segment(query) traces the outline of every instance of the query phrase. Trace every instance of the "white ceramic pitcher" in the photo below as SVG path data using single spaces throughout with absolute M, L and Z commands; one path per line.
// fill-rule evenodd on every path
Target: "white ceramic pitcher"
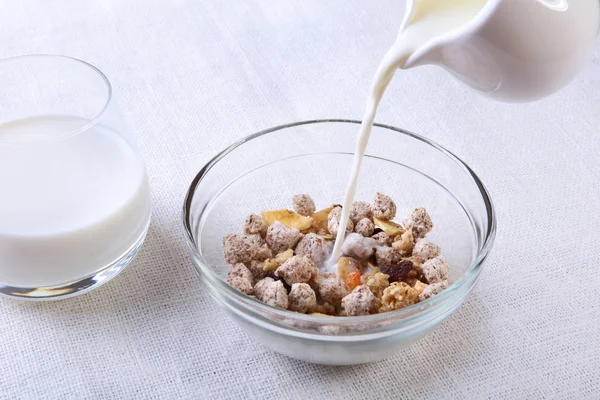
M 573 79 L 593 53 L 600 26 L 600 0 L 488 0 L 476 17 L 458 29 L 433 39 L 415 51 L 405 64 L 404 69 L 421 65 L 432 64 L 442 66 L 462 81 L 490 97 L 505 101 L 532 101 L 554 93 Z M 409 25 L 422 0 L 408 0 L 406 13 L 400 32 Z

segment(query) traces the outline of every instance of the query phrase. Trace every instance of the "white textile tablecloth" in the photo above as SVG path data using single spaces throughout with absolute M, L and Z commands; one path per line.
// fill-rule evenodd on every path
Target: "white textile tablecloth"
M 600 397 L 600 211 L 600 51 L 567 89 L 538 103 L 513 105 L 488 101 L 458 83 L 437 67 L 422 67 L 397 74 L 382 103 L 377 120 L 423 134 L 447 147 L 472 166 L 489 188 L 498 211 L 498 232 L 495 248 L 470 299 L 438 329 L 406 351 L 386 361 L 354 367 L 313 366 L 271 353 L 253 342 L 219 310 L 198 281 L 185 244 L 180 215 L 183 196 L 197 170 L 226 145 L 252 132 L 283 123 L 314 118 L 361 118 L 367 89 L 379 58 L 394 39 L 404 11 L 404 1 L 142 0 L 0 0 L 0 58 L 29 53 L 59 53 L 87 60 L 107 73 L 131 129 L 141 144 L 153 188 L 154 216 L 147 241 L 137 260 L 121 275 L 95 292 L 61 302 L 23 303 L 0 299 L 0 398 L 338 398 L 596 398 Z

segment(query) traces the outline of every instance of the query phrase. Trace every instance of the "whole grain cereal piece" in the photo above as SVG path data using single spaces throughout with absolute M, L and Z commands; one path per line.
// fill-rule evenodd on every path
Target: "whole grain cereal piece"
M 390 247 L 380 247 L 375 250 L 375 255 L 378 267 L 383 271 L 386 269 L 391 268 L 401 263 L 403 258 L 401 254 L 396 250 Z
M 319 282 L 318 290 L 322 300 L 335 306 L 339 306 L 343 297 L 345 297 L 349 292 L 349 290 L 344 282 L 336 277 L 337 278 L 330 278 L 324 279 Z
M 236 276 L 229 280 L 228 279 L 228 283 L 233 287 L 243 293 L 248 295 L 252 295 L 253 293 L 253 289 L 251 281 L 245 278 L 238 276 Z
M 446 280 L 449 272 L 449 266 L 443 256 L 438 256 L 427 261 L 421 266 L 423 274 L 426 280 L 429 284 L 437 283 Z
M 295 283 L 307 283 L 314 276 L 318 274 L 318 268 L 309 256 L 301 256 L 297 255 L 284 262 L 275 272 L 275 276 L 283 278 L 288 285 L 292 285 Z
M 371 220 L 367 218 L 362 218 L 355 226 L 355 232 L 365 237 L 368 237 L 372 235 L 375 227 L 374 223 Z
M 349 316 L 358 316 L 376 313 L 380 305 L 378 298 L 372 293 L 368 286 L 364 285 L 360 285 L 342 299 L 341 305 L 343 314 Z
M 267 287 L 273 282 L 274 282 L 274 279 L 270 277 L 264 277 L 266 278 L 260 280 L 255 284 L 253 293 L 257 299 L 261 300 L 262 302 L 263 296 L 263 295 Z
M 315 203 L 311 197 L 307 194 L 299 194 L 293 196 L 293 208 L 295 212 L 303 216 L 310 216 L 315 213 L 316 209 Z
M 412 256 L 424 262 L 435 257 L 439 256 L 441 251 L 440 246 L 429 241 L 425 239 L 418 239 L 414 246 Z
M 253 259 L 253 260 L 246 264 L 247 267 L 253 275 L 255 281 L 258 281 L 262 279 L 267 276 L 268 272 L 264 268 L 265 263 L 266 262 Z
M 365 284 L 368 286 L 371 291 L 376 297 L 381 298 L 385 289 L 389 286 L 389 275 L 379 272 L 375 273 L 367 276 Z
M 424 238 L 433 228 L 433 223 L 430 217 L 427 212 L 424 208 L 415 208 L 411 213 L 410 217 L 406 219 L 403 223 L 404 229 L 412 231 L 415 239 Z
M 408 256 L 412 254 L 414 245 L 414 237 L 411 231 L 405 231 L 400 237 L 396 237 L 396 240 L 392 243 L 392 247 L 398 251 L 398 252 L 404 256 Z
M 239 263 L 245 263 L 250 262 L 258 248 L 258 245 L 255 239 L 249 236 L 238 234 L 231 234 L 224 237 L 223 242 L 224 255 L 226 262 L 233 265 Z
M 396 310 L 415 304 L 418 300 L 418 292 L 407 284 L 403 282 L 395 282 L 385 289 L 382 298 L 382 305 L 380 312 Z
M 375 197 L 372 208 L 374 216 L 383 220 L 392 220 L 396 215 L 396 206 L 391 198 L 378 192 Z
M 227 281 L 229 284 L 231 280 L 236 277 L 240 277 L 246 279 L 252 283 L 254 279 L 254 274 L 242 263 L 238 263 L 230 266 L 227 275 Z
M 335 238 L 337 235 L 342 213 L 342 208 L 336 205 L 328 215 L 328 229 L 330 233 Z M 352 221 L 348 219 L 348 223 L 346 229 L 346 234 L 350 233 L 354 230 L 354 225 Z
M 440 293 L 444 290 L 448 288 L 449 284 L 448 280 L 443 280 L 445 281 L 435 283 L 433 284 L 427 285 L 419 295 L 419 300 L 422 301 L 426 300 Z
M 261 216 L 254 214 L 250 214 L 245 221 L 244 229 L 244 233 L 249 234 L 259 234 L 262 238 L 266 235 L 268 227 L 267 223 L 264 220 Z
M 373 212 L 372 211 L 371 206 L 368 202 L 362 201 L 355 201 L 352 205 L 350 215 L 350 219 L 355 225 L 361 220 L 366 218 L 367 219 L 372 220 L 373 216 Z
M 271 249 L 269 248 L 267 243 L 263 243 L 260 247 L 257 248 L 253 256 L 253 260 L 259 261 L 263 261 L 265 260 L 273 257 L 273 253 Z
M 297 242 L 301 239 L 302 235 L 298 229 L 288 227 L 277 221 L 268 228 L 266 238 L 267 243 L 272 250 L 276 253 L 280 253 L 286 250 L 294 248 Z
M 366 260 L 370 258 L 375 250 L 376 243 L 373 239 L 364 237 L 357 233 L 349 233 L 345 239 L 342 246 L 342 254 L 355 258 L 359 260 Z
M 314 233 L 308 233 L 299 241 L 295 249 L 295 253 L 298 255 L 305 255 L 311 257 L 314 262 L 319 265 L 324 262 L 327 258 L 329 254 L 329 250 L 331 243 L 327 241 L 318 235 Z
M 274 281 L 269 284 L 264 291 L 262 296 L 262 300 L 265 304 L 279 308 L 284 309 L 284 310 L 288 308 L 289 301 L 288 300 L 288 294 L 284 286 L 282 281 Z
M 304 283 L 294 283 L 292 286 L 288 297 L 289 301 L 288 310 L 295 311 L 301 313 L 306 313 L 316 307 L 317 303 L 316 295 L 314 291 L 308 284 Z
M 382 231 L 378 233 L 377 233 L 371 237 L 374 240 L 381 246 L 388 246 L 392 244 L 392 238 L 386 233 Z

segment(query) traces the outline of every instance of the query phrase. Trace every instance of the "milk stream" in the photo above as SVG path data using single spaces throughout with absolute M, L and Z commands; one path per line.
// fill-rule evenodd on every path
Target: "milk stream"
M 126 141 L 117 133 L 101 125 L 96 125 L 85 131 L 68 137 L 63 136 L 88 122 L 77 117 L 53 115 L 22 119 L 0 125 L 0 180 L 2 184 L 0 202 L 0 283 L 18 287 L 38 287 L 62 284 L 83 278 L 105 267 L 123 255 L 144 233 L 150 217 L 150 198 L 147 177 L 142 161 Z
M 349 216 L 354 199 L 361 167 L 372 129 L 378 106 L 388 85 L 393 77 L 397 69 L 402 68 L 410 56 L 418 49 L 432 39 L 457 28 L 474 18 L 485 4 L 485 0 L 423 0 L 415 2 L 413 14 L 405 29 L 400 32 L 396 41 L 387 52 L 380 63 L 371 85 L 364 115 L 358 134 L 352 168 L 345 193 L 341 218 L 337 236 L 331 257 L 327 264 L 328 268 L 333 271 L 342 253 L 342 248 Z

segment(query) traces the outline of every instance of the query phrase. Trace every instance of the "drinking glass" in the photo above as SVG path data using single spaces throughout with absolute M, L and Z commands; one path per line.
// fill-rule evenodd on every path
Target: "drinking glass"
M 101 285 L 122 271 L 139 251 L 148 229 L 151 213 L 150 191 L 144 164 L 139 151 L 112 96 L 111 84 L 100 70 L 86 62 L 69 57 L 54 55 L 29 55 L 0 60 L 0 294 L 23 299 L 58 299 L 81 294 Z

